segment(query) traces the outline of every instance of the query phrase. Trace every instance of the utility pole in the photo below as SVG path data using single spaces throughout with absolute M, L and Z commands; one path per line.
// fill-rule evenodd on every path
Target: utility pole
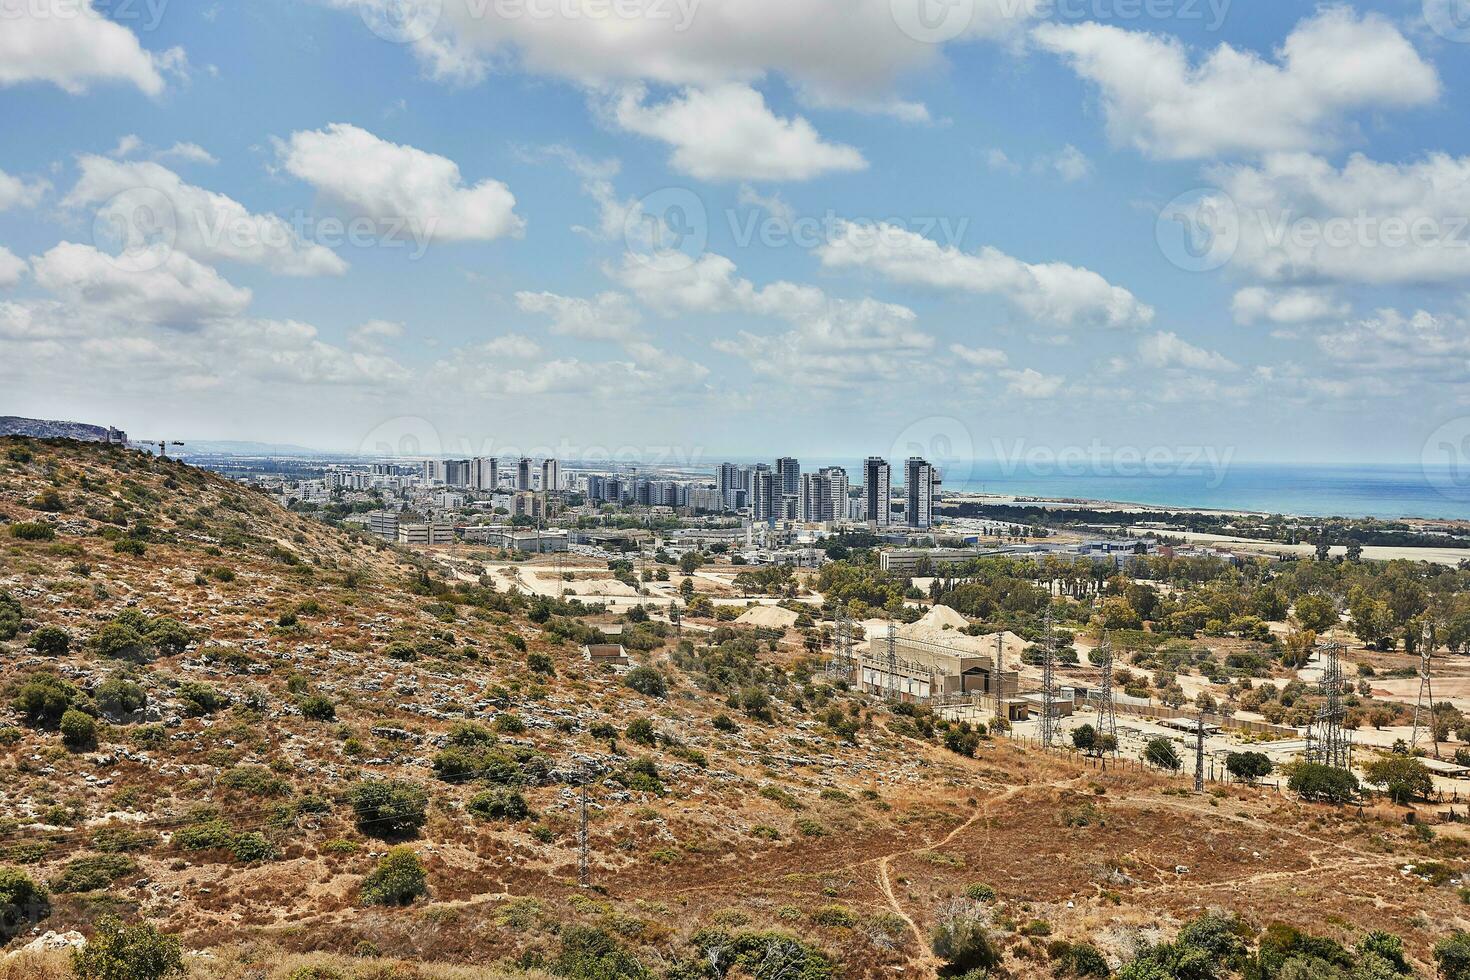
M 1045 749 L 1052 746 L 1056 733 L 1056 692 L 1054 688 L 1055 676 L 1055 648 L 1051 609 L 1047 609 L 1044 624 L 1042 700 L 1041 740 Z
M 580 806 L 578 840 L 579 850 L 579 874 L 578 883 L 581 888 L 590 888 L 589 851 L 588 812 L 588 799 L 587 784 L 585 776 L 580 787 Z
M 1196 721 L 1196 755 L 1195 778 L 1195 791 L 1203 794 L 1205 785 L 1204 768 L 1204 735 L 1205 731 L 1202 711 L 1197 712 Z
M 1434 757 L 1439 759 L 1438 741 L 1433 718 L 1432 670 L 1432 655 L 1437 639 L 1433 625 L 1427 622 L 1422 627 L 1420 639 L 1420 686 L 1415 708 L 1410 746 L 1411 754 L 1418 744 L 1421 725 L 1427 727 L 1433 743 Z

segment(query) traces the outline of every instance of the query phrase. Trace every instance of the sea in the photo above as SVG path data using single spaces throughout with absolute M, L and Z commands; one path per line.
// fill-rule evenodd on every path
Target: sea
M 1232 510 L 1325 517 L 1428 518 L 1470 520 L 1470 468 L 1421 464 L 1287 464 L 1172 460 L 1167 466 L 1152 467 L 1147 463 L 1049 460 L 1030 463 L 966 460 L 933 460 L 941 470 L 944 491 L 1136 503 L 1163 508 Z M 861 460 L 801 458 L 803 473 L 827 466 L 843 466 L 854 486 L 862 482 Z M 902 461 L 890 460 L 894 485 L 903 483 Z M 730 458 L 741 465 L 772 460 Z

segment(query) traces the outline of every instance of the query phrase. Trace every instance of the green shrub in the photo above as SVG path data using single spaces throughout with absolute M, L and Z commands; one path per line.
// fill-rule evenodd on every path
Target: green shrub
M 229 699 L 213 687 L 205 683 L 188 681 L 180 684 L 175 692 L 185 714 L 191 717 L 201 717 L 211 715 L 228 705 Z
M 121 853 L 142 850 L 150 847 L 157 842 L 157 837 L 150 832 L 139 830 L 124 826 L 111 826 L 98 829 L 92 836 L 92 848 L 102 853 Z
M 931 947 L 935 955 L 948 964 L 947 972 L 951 975 L 965 974 L 974 971 L 987 972 L 995 969 L 1000 964 L 1001 950 L 989 930 L 980 920 L 966 916 L 954 916 L 937 923 L 932 930 Z
M 1316 763 L 1300 763 L 1292 766 L 1287 786 L 1304 800 L 1340 804 L 1348 802 L 1355 798 L 1359 789 L 1358 780 L 1351 772 Z
M 542 652 L 531 652 L 527 658 L 527 664 L 530 670 L 541 675 L 551 676 L 555 674 L 554 664 L 550 656 Z
M 1366 764 L 1363 770 L 1366 781 L 1371 784 L 1382 787 L 1393 802 L 1405 805 L 1417 798 L 1427 798 L 1433 789 L 1433 781 L 1429 771 L 1419 759 L 1403 755 L 1383 755 Z
M 77 980 L 167 980 L 187 975 L 178 939 L 160 933 L 151 925 L 144 923 L 124 927 L 116 918 L 106 917 L 99 921 L 96 932 L 87 944 L 72 953 L 72 967 Z
M 22 927 L 45 918 L 49 911 L 49 893 L 45 887 L 37 883 L 19 869 L 0 867 L 0 941 L 7 939 Z
M 194 639 L 194 632 L 171 618 L 162 617 L 151 621 L 144 634 L 147 640 L 161 653 L 166 656 L 175 656 L 182 653 Z
M 633 669 L 624 676 L 623 681 L 626 686 L 641 694 L 650 697 L 663 698 L 667 696 L 668 687 L 666 679 L 662 673 L 651 667 L 641 666 Z
M 1453 935 L 1442 940 L 1434 947 L 1433 954 L 1440 976 L 1444 980 L 1470 980 L 1470 933 L 1456 931 Z
M 487 820 L 520 820 L 529 816 L 530 810 L 523 796 L 515 791 L 503 789 L 494 789 L 484 791 L 474 796 L 469 803 L 467 808 L 474 816 Z
M 522 719 L 512 713 L 502 712 L 496 716 L 493 723 L 496 731 L 505 734 L 523 734 L 526 730 L 526 724 Z
M 987 903 L 994 902 L 997 896 L 995 889 L 991 885 L 984 883 L 976 883 L 967 887 L 965 894 L 969 898 L 973 900 Z
M 145 690 L 136 683 L 119 678 L 112 678 L 99 685 L 93 692 L 98 708 L 107 715 L 116 717 L 137 712 L 146 706 L 148 699 Z
M 73 708 L 64 712 L 59 724 L 59 729 L 63 742 L 67 747 L 79 750 L 95 746 L 97 735 L 97 722 L 92 716 Z
M 143 635 L 131 625 L 116 621 L 104 625 L 93 641 L 97 651 L 102 657 L 139 661 L 147 659 L 151 652 L 151 647 Z
M 360 892 L 364 905 L 405 905 L 427 893 L 425 870 L 416 853 L 408 846 L 399 846 L 390 849 L 380 860 L 372 872 L 364 878 Z
M 22 621 L 22 608 L 19 602 L 11 596 L 8 592 L 0 591 L 0 641 L 13 639 L 18 635 Z
M 55 528 L 51 524 L 42 522 L 17 522 L 10 525 L 9 532 L 10 536 L 19 540 L 34 541 L 47 541 L 54 540 L 56 536 Z
M 146 552 L 146 546 L 143 541 L 130 537 L 118 538 L 114 543 L 113 547 L 114 553 L 138 556 L 143 556 Z
M 1159 768 L 1171 771 L 1179 771 L 1182 767 L 1182 760 L 1174 744 L 1170 739 L 1161 736 L 1150 739 L 1146 744 L 1141 756 L 1144 761 Z
M 625 731 L 626 736 L 629 740 L 642 745 L 649 746 L 656 745 L 658 734 L 652 721 L 647 718 L 638 718 L 629 723 Z
M 130 857 L 120 854 L 104 854 L 75 859 L 64 866 L 56 877 L 50 881 L 51 890 L 60 893 L 69 893 L 93 891 L 105 888 L 118 879 L 136 872 L 137 866 Z
M 221 820 L 213 819 L 194 824 L 175 831 L 171 839 L 171 844 L 183 850 L 190 851 L 221 850 L 230 848 L 233 843 L 235 835 L 232 829 Z
M 300 699 L 298 706 L 304 718 L 317 721 L 328 721 L 335 720 L 336 714 L 335 704 L 327 697 L 320 695 L 309 695 Z
M 1225 764 L 1227 771 L 1236 778 L 1248 782 L 1253 782 L 1271 774 L 1274 770 L 1274 765 L 1264 753 L 1252 751 L 1232 752 L 1227 753 Z
M 57 657 L 66 655 L 70 648 L 72 638 L 70 633 L 63 628 L 51 624 L 37 628 L 27 639 L 27 646 L 41 655 Z
M 722 713 L 714 717 L 711 722 L 712 725 L 716 730 L 731 734 L 739 732 L 739 727 L 737 723 L 727 715 Z
M 258 832 L 249 832 L 235 835 L 229 845 L 232 856 L 239 861 L 249 863 L 270 860 L 277 856 L 277 850 L 270 840 Z
M 424 788 L 414 783 L 398 780 L 360 781 L 349 789 L 347 797 L 359 829 L 370 836 L 389 838 L 406 836 L 417 832 L 427 821 L 428 795 Z
M 570 980 L 643 980 L 652 976 L 630 953 L 623 949 L 616 937 L 604 929 L 593 926 L 572 926 L 562 930 L 560 952 L 552 966 L 552 973 Z
M 221 774 L 218 783 L 226 788 L 250 795 L 264 797 L 277 797 L 289 795 L 291 791 L 290 783 L 269 769 L 261 766 L 237 766 Z
M 83 703 L 83 696 L 79 689 L 54 674 L 36 673 L 28 676 L 16 687 L 12 702 L 13 709 L 31 723 L 49 725 L 57 724 L 68 710 Z

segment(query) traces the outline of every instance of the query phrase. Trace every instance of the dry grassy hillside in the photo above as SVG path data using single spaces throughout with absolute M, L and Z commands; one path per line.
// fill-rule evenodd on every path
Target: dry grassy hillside
M 974 920 L 994 933 L 1008 974 L 1039 977 L 1066 968 L 1065 942 L 1091 942 L 1115 966 L 1207 908 L 1231 910 L 1255 927 L 1281 920 L 1350 945 L 1372 928 L 1400 934 L 1423 972 L 1432 943 L 1468 921 L 1455 887 L 1465 841 L 1455 825 L 1416 830 L 1395 814 L 1312 807 L 1242 788 L 1196 797 L 1160 776 L 1096 768 L 985 739 L 970 759 L 869 700 L 828 684 L 792 651 L 732 631 L 683 639 L 661 624 L 626 624 L 647 670 L 634 681 L 581 661 L 588 611 L 445 578 L 426 560 L 291 514 L 244 488 L 178 463 L 99 445 L 5 439 L 0 452 L 0 865 L 48 887 L 49 899 L 16 908 L 1 938 L 13 951 L 47 930 L 89 932 L 102 915 L 147 920 L 180 938 L 195 974 L 220 977 L 477 976 L 874 977 L 934 975 L 929 933 L 938 921 Z M 391 846 L 408 846 L 424 867 L 427 893 L 401 905 L 371 904 L 374 869 Z M 578 781 L 590 780 L 590 888 L 578 887 Z M 0 977 L 62 975 L 63 959 L 27 954 L 0 961 Z M 401 792 L 372 806 L 385 780 Z

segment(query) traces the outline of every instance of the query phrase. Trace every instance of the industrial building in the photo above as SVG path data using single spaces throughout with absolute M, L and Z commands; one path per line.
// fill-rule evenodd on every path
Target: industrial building
M 946 606 L 936 606 L 918 622 L 902 625 L 882 620 L 865 623 L 867 642 L 855 649 L 855 681 L 863 691 L 907 701 L 938 701 L 966 697 L 990 700 L 1002 706 L 1008 716 L 1026 716 L 1025 704 L 1019 697 L 1019 672 L 1006 666 L 1019 663 L 1027 641 L 1010 631 L 975 637 L 962 631 L 969 623 L 963 616 Z

